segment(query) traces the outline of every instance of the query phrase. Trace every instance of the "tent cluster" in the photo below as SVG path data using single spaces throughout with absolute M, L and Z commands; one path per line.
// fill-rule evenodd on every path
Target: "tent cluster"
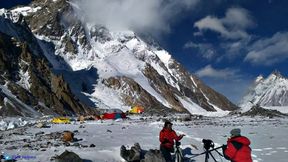
M 114 120 L 119 119 L 123 119 L 127 118 L 126 113 L 119 109 L 100 109 L 101 115 L 95 115 L 83 116 L 79 116 L 77 120 L 81 122 L 83 122 L 87 120 L 103 120 L 112 119 Z M 57 124 L 70 124 L 72 119 L 71 119 L 67 117 L 54 117 L 51 121 L 52 123 Z M 129 114 L 141 114 L 144 112 L 144 108 L 141 106 L 134 106 L 128 111 L 126 112 Z
M 122 111 L 119 109 L 111 109 L 104 111 L 104 112 L 101 116 L 100 114 L 100 119 L 104 120 L 109 119 L 121 119 L 126 118 L 126 114 Z

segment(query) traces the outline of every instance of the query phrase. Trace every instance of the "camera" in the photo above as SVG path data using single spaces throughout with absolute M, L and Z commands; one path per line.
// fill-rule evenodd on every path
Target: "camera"
M 203 145 L 204 149 L 209 150 L 210 148 L 214 148 L 214 142 L 212 140 L 208 139 L 202 139 L 202 142 L 204 146 Z

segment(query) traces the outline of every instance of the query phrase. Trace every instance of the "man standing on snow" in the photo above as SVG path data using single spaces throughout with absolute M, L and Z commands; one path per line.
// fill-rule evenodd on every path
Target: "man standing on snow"
M 237 128 L 230 131 L 231 137 L 231 138 L 228 139 L 227 143 L 228 144 L 223 146 L 223 151 L 224 157 L 232 162 L 252 162 L 251 152 L 251 148 L 249 147 L 250 143 L 250 141 L 247 137 L 241 136 L 241 130 Z
M 174 140 L 177 141 L 181 140 L 185 135 L 181 135 L 177 136 L 176 132 L 172 129 L 172 123 L 168 121 L 166 121 L 163 128 L 160 132 L 159 138 L 160 142 L 160 150 L 166 161 L 167 162 L 172 162 L 171 152 L 174 152 Z

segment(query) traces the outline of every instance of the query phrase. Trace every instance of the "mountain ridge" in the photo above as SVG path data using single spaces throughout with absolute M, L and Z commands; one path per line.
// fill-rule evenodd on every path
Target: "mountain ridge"
M 68 84 L 75 97 L 90 107 L 102 107 L 119 108 L 126 111 L 133 105 L 142 105 L 150 111 L 158 113 L 173 110 L 173 111 L 205 114 L 209 112 L 217 112 L 224 113 L 223 109 L 230 111 L 238 108 L 224 96 L 207 86 L 195 76 L 186 71 L 184 67 L 172 58 L 170 54 L 155 43 L 151 45 L 143 41 L 137 34 L 132 31 L 111 31 L 104 26 L 97 24 L 87 23 L 83 17 L 79 16 L 75 10 L 76 6 L 72 2 L 62 0 L 54 1 L 48 4 L 43 0 L 34 0 L 29 7 L 17 7 L 9 11 L 1 11 L 5 13 L 22 14 L 32 32 L 35 39 L 32 44 L 41 49 L 41 55 L 45 57 L 51 65 L 53 73 L 59 73 Z M 78 74 L 85 79 L 80 79 L 71 78 L 74 74 Z

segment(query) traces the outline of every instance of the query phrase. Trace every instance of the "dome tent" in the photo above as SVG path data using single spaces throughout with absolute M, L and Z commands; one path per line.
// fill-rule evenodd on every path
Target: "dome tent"
M 140 114 L 144 112 L 144 108 L 141 106 L 135 106 L 130 109 L 132 110 L 129 110 L 129 113 L 134 114 Z
M 100 117 L 105 120 L 106 119 L 117 119 L 126 118 L 126 115 L 122 110 L 118 109 L 106 109 L 108 110 L 104 110 L 104 112 Z

